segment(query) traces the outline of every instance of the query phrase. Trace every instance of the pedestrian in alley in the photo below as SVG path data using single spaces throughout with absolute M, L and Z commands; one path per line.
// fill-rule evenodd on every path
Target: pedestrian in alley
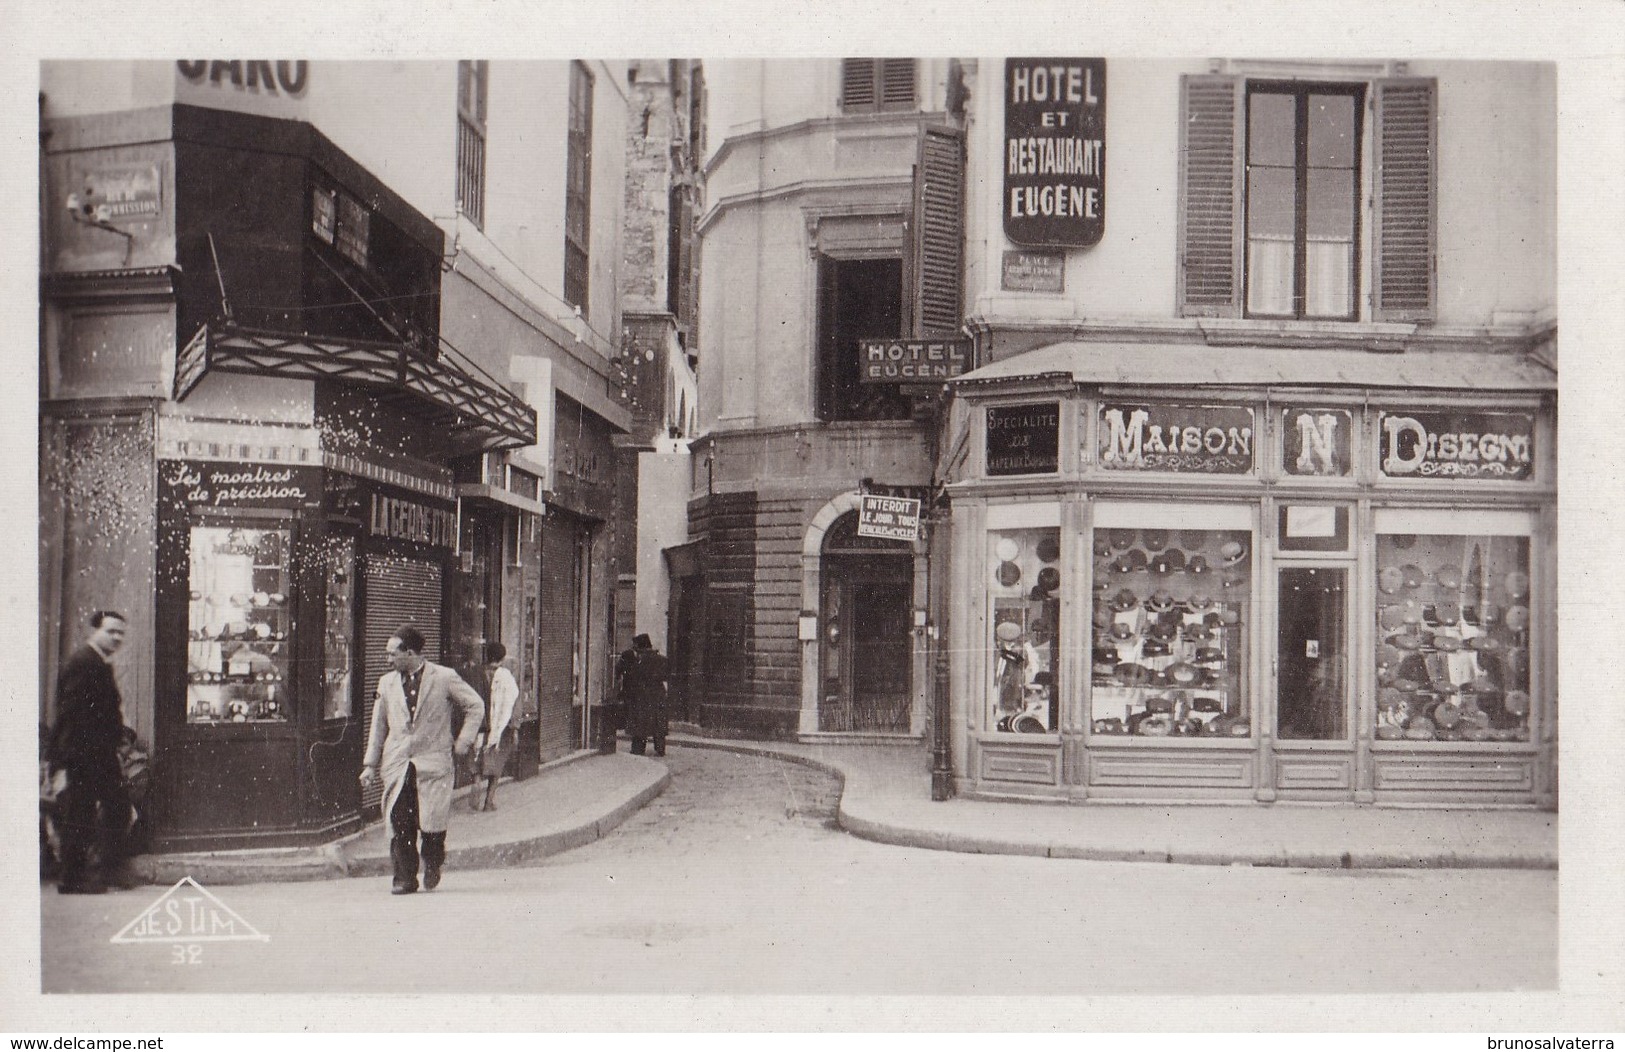
M 482 728 L 484 743 L 475 762 L 476 781 L 470 793 L 470 808 L 475 811 L 496 809 L 495 795 L 497 782 L 505 767 L 512 750 L 514 732 L 510 724 L 519 690 L 512 674 L 502 663 L 507 657 L 506 648 L 499 642 L 490 642 L 485 649 L 486 676 L 489 685 L 486 726 Z M 484 779 L 483 799 L 479 779 Z
M 90 638 L 67 659 L 58 676 L 56 696 L 57 717 L 49 735 L 47 760 L 51 772 L 66 771 L 67 785 L 61 800 L 62 853 L 58 888 L 62 894 L 101 894 L 111 885 L 132 889 L 140 883 L 128 869 L 125 835 L 131 818 L 131 805 L 125 789 L 118 749 L 124 732 L 121 697 L 110 661 L 126 639 L 126 619 L 116 611 L 101 610 L 90 615 Z M 93 847 L 96 853 L 96 865 L 89 862 Z
M 667 729 L 666 702 L 668 672 L 667 659 L 654 648 L 649 634 L 639 634 L 634 637 L 633 646 L 620 655 L 616 669 L 619 694 L 625 709 L 625 726 L 631 742 L 631 753 L 644 755 L 646 739 L 654 739 L 654 756 L 665 756 Z
M 378 685 L 371 728 L 360 783 L 368 789 L 383 771 L 383 807 L 394 870 L 392 894 L 409 894 L 418 891 L 419 834 L 422 840 L 423 887 L 432 891 L 439 885 L 446 852 L 446 835 L 457 757 L 467 756 L 479 731 L 484 706 L 477 692 L 452 670 L 424 659 L 425 640 L 419 630 L 409 625 L 401 627 L 387 643 L 384 656 L 392 671 L 383 676 Z M 459 709 L 463 713 L 462 732 L 452 740 L 453 711 Z

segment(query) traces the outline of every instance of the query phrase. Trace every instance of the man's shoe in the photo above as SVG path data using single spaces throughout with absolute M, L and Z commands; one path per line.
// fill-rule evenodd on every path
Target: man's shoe
M 105 881 L 110 886 L 125 890 L 131 890 L 143 886 L 146 882 L 128 866 L 122 866 L 105 875 Z
M 441 879 L 441 866 L 437 864 L 426 864 L 424 870 L 423 885 L 426 890 L 433 891 L 438 887 Z
M 94 895 L 105 894 L 108 890 L 105 884 L 98 881 L 88 880 L 60 883 L 58 889 L 60 894 L 77 894 Z
M 418 885 L 416 881 L 407 882 L 397 881 L 393 884 L 391 893 L 394 895 L 403 895 L 415 893 L 418 889 Z

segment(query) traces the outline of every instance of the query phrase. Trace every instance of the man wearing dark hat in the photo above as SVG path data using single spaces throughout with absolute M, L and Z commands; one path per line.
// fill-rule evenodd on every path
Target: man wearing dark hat
M 65 894 L 101 894 L 110 883 L 129 889 L 140 883 L 125 867 L 124 849 L 131 808 L 125 788 L 118 750 L 123 733 L 122 700 L 110 662 L 125 640 L 126 619 L 115 611 L 96 611 L 88 620 L 93 633 L 69 658 L 61 670 L 56 689 L 56 720 L 49 734 L 47 759 L 51 772 L 66 771 L 68 784 L 63 796 L 63 845 L 59 892 Z M 88 861 L 93 843 L 98 850 L 98 870 L 92 871 Z
M 633 754 L 644 755 L 647 738 L 654 738 L 654 756 L 665 756 L 667 731 L 666 700 L 668 672 L 667 659 L 653 648 L 650 635 L 640 633 L 634 637 L 633 646 L 620 655 L 616 668 L 619 695 L 625 707 L 625 723 Z

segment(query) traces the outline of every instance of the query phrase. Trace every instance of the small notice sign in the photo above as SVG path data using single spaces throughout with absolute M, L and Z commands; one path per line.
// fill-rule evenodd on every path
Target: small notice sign
M 1060 293 L 1064 291 L 1064 254 L 1059 252 L 1004 251 L 1003 256 L 1001 290 L 1006 291 L 1018 291 Z
M 860 497 L 860 504 L 856 535 L 906 541 L 915 541 L 919 539 L 919 528 L 921 503 L 920 499 L 882 496 L 865 494 Z

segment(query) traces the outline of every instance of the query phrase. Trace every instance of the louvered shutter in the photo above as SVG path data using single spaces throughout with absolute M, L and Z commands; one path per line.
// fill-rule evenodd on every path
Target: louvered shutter
M 964 145 L 961 133 L 949 128 L 926 128 L 922 135 L 916 172 L 914 238 L 915 260 L 915 297 L 914 330 L 916 334 L 957 334 L 962 326 L 961 288 L 962 276 L 964 172 Z
M 1244 187 L 1241 151 L 1243 114 L 1238 77 L 1212 75 L 1186 75 L 1182 80 L 1179 204 L 1180 209 L 1177 290 L 1179 313 L 1183 316 L 1236 317 L 1240 314 L 1242 194 Z
M 441 640 L 442 577 L 440 565 L 415 560 L 382 556 L 368 556 L 365 561 L 363 583 L 364 590 L 362 648 L 364 706 L 363 717 L 364 738 L 370 730 L 378 683 L 386 669 L 383 654 L 389 640 L 404 623 L 416 626 L 425 638 L 425 657 L 432 661 L 439 660 Z M 377 807 L 381 801 L 382 787 L 376 782 L 373 787 L 362 792 L 363 808 Z
M 1380 321 L 1408 321 L 1431 320 L 1435 310 L 1436 119 L 1436 81 L 1430 78 L 1393 78 L 1375 83 L 1375 139 L 1377 163 L 1374 175 L 1374 319 Z
M 911 109 L 915 106 L 916 64 L 914 59 L 889 58 L 880 60 L 880 109 Z
M 872 108 L 875 104 L 875 71 L 876 59 L 847 59 L 842 61 L 842 89 L 841 102 L 842 108 L 848 110 Z

